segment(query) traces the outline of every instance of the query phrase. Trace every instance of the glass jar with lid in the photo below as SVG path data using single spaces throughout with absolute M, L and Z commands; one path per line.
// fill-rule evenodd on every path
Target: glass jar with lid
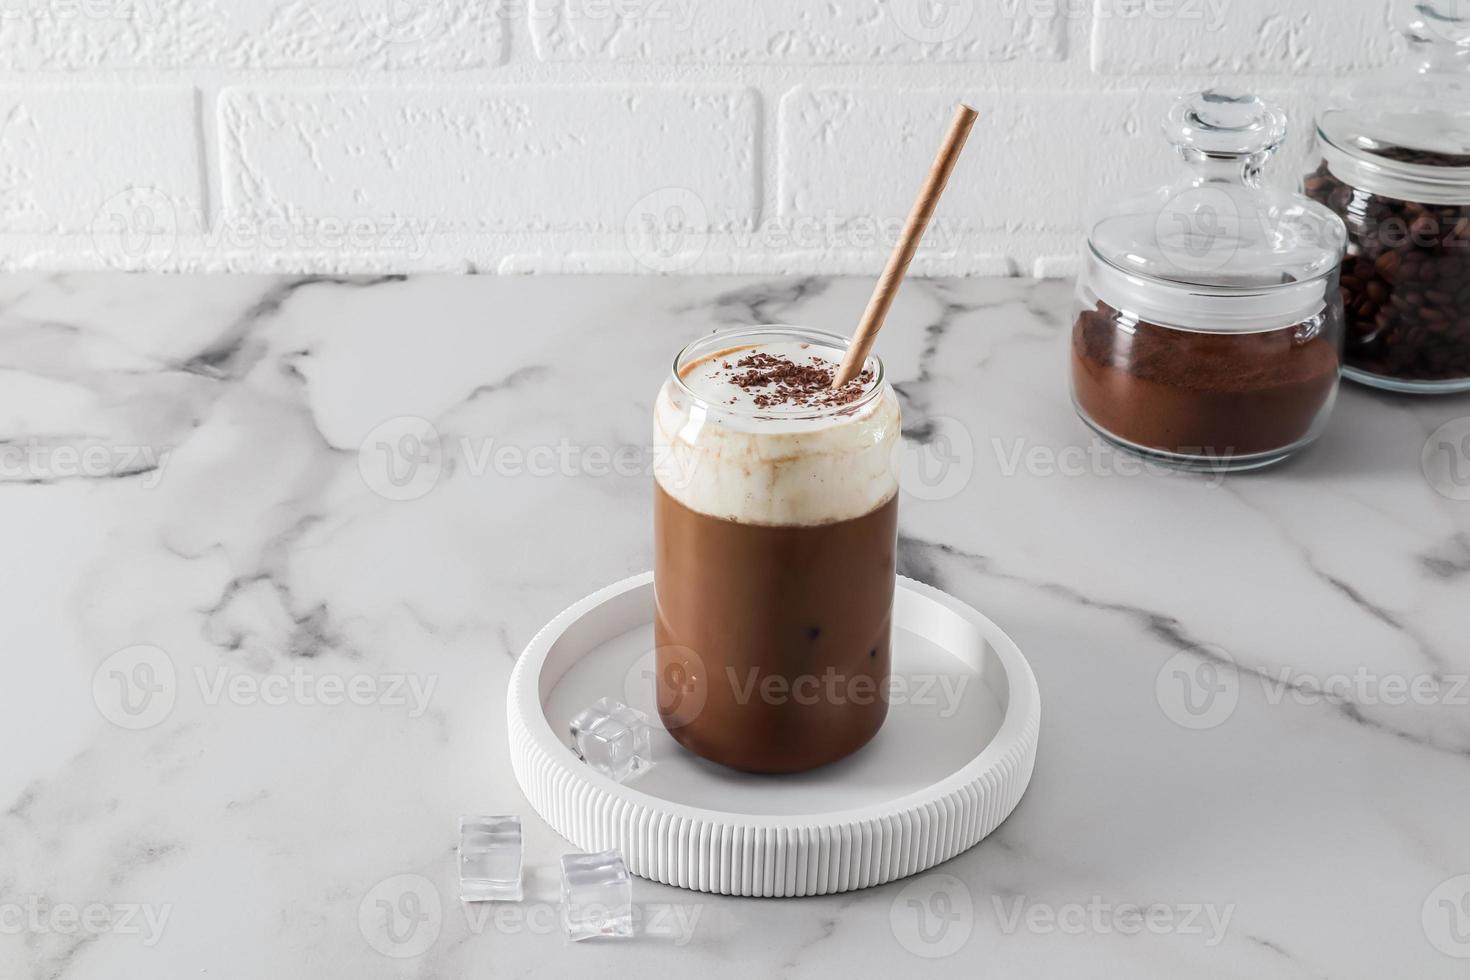
M 1400 392 L 1437 393 L 1470 390 L 1470 3 L 1465 0 L 1402 0 L 1407 16 L 1408 57 L 1406 63 L 1348 86 L 1318 115 L 1314 171 L 1306 179 L 1306 192 L 1344 217 L 1349 231 L 1348 255 L 1343 268 L 1346 325 L 1345 374 L 1357 381 Z
M 1182 172 L 1172 183 L 1109 205 L 1091 225 L 1077 288 L 1077 310 L 1072 339 L 1072 394 L 1081 418 L 1114 445 L 1159 462 L 1189 469 L 1230 470 L 1260 467 L 1283 459 L 1315 439 L 1333 406 L 1341 367 L 1342 303 L 1338 280 L 1346 233 L 1338 216 L 1304 196 L 1271 187 L 1262 178 L 1263 167 L 1287 134 L 1285 113 L 1254 96 L 1208 91 L 1179 99 L 1168 113 L 1164 130 L 1183 160 Z

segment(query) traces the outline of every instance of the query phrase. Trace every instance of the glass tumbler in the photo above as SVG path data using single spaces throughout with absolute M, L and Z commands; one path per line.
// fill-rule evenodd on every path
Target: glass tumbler
M 717 333 L 692 343 L 679 353 L 656 401 L 655 579 L 658 705 L 662 723 L 684 747 L 705 758 L 743 771 L 781 773 L 812 769 L 853 753 L 876 735 L 886 716 L 896 552 L 897 486 L 892 459 L 901 424 L 898 402 L 875 356 L 844 403 L 812 406 L 763 405 L 737 388 L 695 380 L 723 366 L 736 375 L 754 354 L 788 351 L 836 367 L 846 351 L 847 339 L 802 327 L 772 326 Z

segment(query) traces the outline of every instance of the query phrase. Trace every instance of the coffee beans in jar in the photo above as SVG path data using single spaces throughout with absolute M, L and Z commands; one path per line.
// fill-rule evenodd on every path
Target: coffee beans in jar
M 1343 218 L 1349 235 L 1341 283 L 1346 310 L 1345 375 L 1364 384 L 1409 393 L 1438 393 L 1470 390 L 1470 57 L 1470 5 L 1463 0 L 1397 0 L 1405 42 L 1403 62 L 1350 80 L 1329 98 L 1317 117 L 1313 168 L 1304 179 L 1305 193 Z
M 1325 160 L 1305 181 L 1306 194 L 1342 216 L 1348 230 L 1348 250 L 1341 281 L 1346 321 L 1345 362 L 1349 369 L 1375 378 L 1415 382 L 1458 382 L 1470 380 L 1470 204 L 1432 204 L 1401 200 L 1356 188 L 1336 177 Z M 1392 148 L 1379 154 L 1407 163 L 1432 166 L 1455 166 L 1449 155 Z

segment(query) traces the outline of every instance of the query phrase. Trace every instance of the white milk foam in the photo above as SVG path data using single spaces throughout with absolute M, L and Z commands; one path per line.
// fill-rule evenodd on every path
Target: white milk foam
M 656 478 L 661 488 L 685 507 L 706 515 L 744 523 L 784 526 L 819 525 L 864 516 L 889 500 L 898 490 L 894 456 L 901 430 L 900 404 L 890 387 L 860 407 L 820 408 L 783 403 L 761 408 L 754 399 L 767 388 L 746 389 L 730 382 L 724 364 L 759 351 L 804 365 L 823 360 L 835 367 L 843 351 L 813 344 L 784 342 L 751 346 L 710 356 L 683 373 L 684 385 L 696 395 L 692 397 L 669 379 L 660 392 L 655 408 Z

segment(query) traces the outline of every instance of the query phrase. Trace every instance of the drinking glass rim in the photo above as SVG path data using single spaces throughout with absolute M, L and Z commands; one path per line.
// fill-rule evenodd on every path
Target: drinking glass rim
M 885 385 L 885 369 L 881 357 L 870 352 L 863 367 L 873 369 L 874 379 L 860 397 L 848 403 L 817 408 L 808 412 L 774 414 L 757 407 L 717 405 L 695 392 L 683 379 L 680 370 L 693 349 L 709 344 L 711 349 L 701 352 L 707 356 L 718 352 L 722 341 L 770 335 L 799 340 L 813 340 L 846 353 L 851 344 L 851 338 L 819 329 L 792 324 L 762 324 L 748 327 L 736 327 L 703 335 L 685 344 L 675 355 L 670 374 L 672 382 L 681 393 L 705 409 L 736 416 L 775 421 L 812 421 L 852 413 L 868 405 L 881 394 Z

